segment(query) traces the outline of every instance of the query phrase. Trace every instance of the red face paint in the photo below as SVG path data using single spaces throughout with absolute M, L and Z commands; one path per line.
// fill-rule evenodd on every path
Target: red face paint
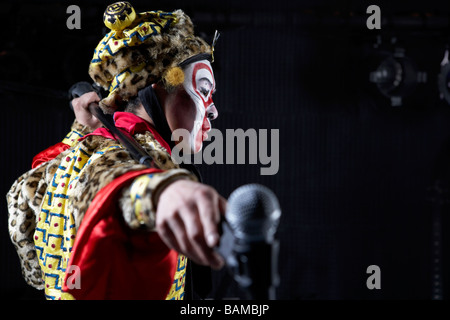
M 196 114 L 194 124 L 191 133 L 191 145 L 194 152 L 200 151 L 202 147 L 202 142 L 207 138 L 207 134 L 211 129 L 210 120 L 208 119 L 207 112 L 208 108 L 213 107 L 214 105 L 212 98 L 215 88 L 215 81 L 212 69 L 208 61 L 204 60 L 206 62 L 199 61 L 187 67 L 185 71 L 187 76 L 185 79 L 184 87 L 186 91 L 190 96 L 196 105 Z
M 199 62 L 194 67 L 192 77 L 192 81 L 193 87 L 196 93 L 200 96 L 204 106 L 206 112 L 207 108 L 211 105 L 213 104 L 212 96 L 214 88 L 215 88 L 215 81 L 212 70 L 211 69 L 207 64 Z M 211 75 L 212 80 L 211 86 L 208 91 L 210 91 L 209 92 L 206 97 L 205 97 L 204 93 L 200 92 L 198 88 L 197 87 L 197 81 L 202 79 L 197 79 L 196 80 L 199 70 L 206 69 Z

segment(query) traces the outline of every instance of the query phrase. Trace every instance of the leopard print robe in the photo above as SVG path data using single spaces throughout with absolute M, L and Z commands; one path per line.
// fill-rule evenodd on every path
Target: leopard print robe
M 10 237 L 20 259 L 23 277 L 27 283 L 37 289 L 43 290 L 45 285 L 35 245 L 34 238 L 35 231 L 42 205 L 47 189 L 64 159 L 68 158 L 75 148 L 82 147 L 89 155 L 89 160 L 83 169 L 69 197 L 68 202 L 69 209 L 73 215 L 77 230 L 82 222 L 84 215 L 98 191 L 116 178 L 129 171 L 147 168 L 133 160 L 127 150 L 123 149 L 117 141 L 99 136 L 90 136 L 60 154 L 56 158 L 41 165 L 25 173 L 16 180 L 7 194 L 9 231 Z M 164 172 L 156 173 L 141 192 L 140 217 L 136 216 L 130 187 L 124 188 L 118 201 L 124 220 L 131 229 L 146 227 L 150 231 L 155 231 L 155 216 L 157 196 L 164 187 L 176 179 L 190 179 L 196 181 L 196 177 L 188 171 L 180 168 L 171 158 L 168 152 L 159 143 L 149 131 L 144 134 L 138 134 L 134 137 L 152 157 L 157 165 Z M 75 121 L 72 130 L 79 125 Z

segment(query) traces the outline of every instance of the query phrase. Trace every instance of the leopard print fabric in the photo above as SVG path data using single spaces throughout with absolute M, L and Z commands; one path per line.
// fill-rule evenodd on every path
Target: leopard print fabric
M 176 16 L 177 21 L 161 33 L 143 37 L 143 41 L 137 45 L 125 47 L 113 55 L 106 55 L 102 58 L 94 56 L 93 60 L 101 59 L 101 62 L 91 62 L 89 69 L 89 75 L 95 82 L 106 90 L 111 90 L 109 96 L 100 101 L 100 106 L 105 113 L 112 113 L 118 109 L 116 102 L 128 100 L 137 95 L 139 90 L 151 84 L 156 83 L 163 79 L 167 71 L 193 56 L 202 53 L 212 54 L 212 48 L 200 37 L 194 35 L 194 26 L 191 18 L 181 10 L 177 10 L 169 14 Z M 112 34 L 120 39 L 117 34 L 111 33 L 101 40 L 95 52 L 102 52 L 103 44 L 108 41 Z M 130 70 L 130 74 L 122 79 L 117 86 L 111 86 L 112 82 L 118 75 L 125 76 L 124 70 Z M 143 68 L 136 67 L 144 64 Z
M 92 136 L 83 141 L 86 146 L 90 150 L 109 150 L 101 155 L 95 154 L 91 157 L 89 165 L 84 168 L 74 189 L 73 196 L 69 198 L 69 206 L 74 214 L 77 230 L 79 227 L 84 215 L 98 191 L 118 177 L 129 171 L 143 170 L 147 168 L 145 165 L 138 164 L 133 160 L 128 152 L 122 148 L 116 141 L 96 136 Z M 151 133 L 147 132 L 144 134 L 139 134 L 135 135 L 135 139 L 140 143 L 153 159 L 158 168 L 165 171 L 155 176 L 155 181 L 148 190 L 148 194 L 145 198 L 146 206 L 149 210 L 145 211 L 146 216 L 154 216 L 154 209 L 156 206 L 153 202 L 151 195 L 167 184 L 173 179 L 182 177 L 184 178 L 193 179 L 193 177 L 187 170 L 181 169 L 171 160 L 170 156 L 167 152 L 153 137 Z M 128 187 L 124 189 L 119 199 L 125 220 L 130 227 L 134 229 L 139 225 L 137 218 L 132 212 L 132 203 L 130 203 Z M 147 225 L 152 226 L 154 221 L 148 221 Z
M 44 284 L 33 238 L 43 198 L 50 183 L 58 167 L 76 146 L 63 152 L 54 159 L 26 173 L 16 180 L 7 194 L 9 217 L 8 221 L 10 237 L 16 249 L 20 259 L 23 277 L 28 284 L 38 289 L 44 289 Z M 119 176 L 131 170 L 141 170 L 147 168 L 132 159 L 128 151 L 124 150 L 117 141 L 98 136 L 89 136 L 80 142 L 82 148 L 91 155 L 89 160 L 80 173 L 68 201 L 68 206 L 75 219 L 77 231 L 82 222 L 84 215 L 98 191 Z M 179 168 L 172 160 L 167 152 L 157 141 L 149 131 L 144 134 L 136 134 L 135 138 L 153 158 L 156 164 L 163 172 L 155 174 L 154 182 L 149 184 L 144 199 L 144 215 L 146 219 L 145 226 L 150 230 L 154 230 L 154 216 L 156 208 L 152 194 L 158 194 L 162 188 L 177 178 L 196 179 L 189 171 Z M 124 188 L 118 201 L 122 209 L 125 222 L 133 229 L 142 226 L 142 222 L 134 215 L 133 204 L 130 198 L 129 188 Z
M 36 212 L 38 212 L 47 187 L 47 183 L 43 177 L 47 175 L 55 172 L 57 166 L 44 164 L 26 173 L 16 180 L 7 194 L 7 199 L 9 215 L 8 220 L 10 238 L 19 256 L 21 264 L 22 274 L 26 282 L 37 289 L 43 289 L 44 285 L 34 244 L 33 236 L 36 225 Z
M 28 284 L 38 289 L 43 289 L 44 285 L 34 243 L 33 236 L 36 225 L 37 214 L 40 210 L 41 203 L 47 189 L 48 181 L 45 177 L 52 177 L 56 171 L 58 166 L 54 160 L 43 164 L 29 171 L 20 177 L 15 181 L 7 194 L 9 234 L 13 244 L 19 256 L 20 260 L 23 277 Z M 80 124 L 76 119 L 72 124 L 70 133 L 65 137 L 64 142 L 70 145 L 75 145 L 75 139 L 68 139 L 73 135 L 83 135 L 91 132 L 89 128 Z

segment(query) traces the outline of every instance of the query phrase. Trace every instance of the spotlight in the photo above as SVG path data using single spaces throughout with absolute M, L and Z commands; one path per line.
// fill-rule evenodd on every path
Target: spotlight
M 438 76 L 438 87 L 440 94 L 440 98 L 450 104 L 450 91 L 449 93 L 450 85 L 450 64 L 448 58 L 449 53 L 448 48 L 447 48 L 445 52 L 444 57 L 441 63 L 441 70 Z
M 409 58 L 405 56 L 405 50 L 401 48 L 396 48 L 393 53 L 387 52 L 383 53 L 380 58 L 382 59 L 375 71 L 370 72 L 370 82 L 375 84 L 380 92 L 391 101 L 391 106 L 397 107 L 402 106 L 404 98 L 405 98 L 412 94 L 418 83 L 427 83 L 427 76 L 426 72 L 420 72 L 414 62 Z

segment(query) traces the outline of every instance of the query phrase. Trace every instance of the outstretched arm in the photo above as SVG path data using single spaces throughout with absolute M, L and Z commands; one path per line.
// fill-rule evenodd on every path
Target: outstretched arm
M 167 246 L 183 254 L 197 263 L 203 265 L 208 265 L 215 269 L 220 269 L 224 263 L 222 258 L 214 251 L 214 247 L 218 245 L 219 239 L 218 225 L 226 208 L 226 200 L 211 187 L 198 182 L 186 169 L 172 169 L 154 174 L 139 176 L 130 186 L 125 188 L 119 201 L 126 223 L 133 229 L 145 227 L 150 231 L 156 231 Z

